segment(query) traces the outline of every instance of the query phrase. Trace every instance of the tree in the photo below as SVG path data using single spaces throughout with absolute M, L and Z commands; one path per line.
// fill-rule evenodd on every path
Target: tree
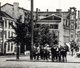
M 51 35 L 49 31 L 49 26 L 45 25 L 42 25 L 40 29 L 41 39 L 41 44 L 43 45 L 47 44 L 46 43 L 50 45 L 51 37 Z
M 42 26 L 38 26 L 40 27 L 34 30 L 34 43 L 40 43 L 41 45 L 45 45 L 46 43 L 50 45 L 53 45 L 51 44 L 55 43 L 56 37 L 54 32 L 51 33 L 49 29 L 49 26 L 47 25 L 40 25 Z
M 56 31 L 52 31 L 51 36 L 51 41 L 52 45 L 58 44 L 58 37 L 55 32 Z
M 7 41 L 11 42 L 9 41 L 14 41 L 16 44 L 16 49 L 17 47 L 16 51 L 17 49 L 16 54 L 16 59 L 19 59 L 19 45 L 22 50 L 21 49 L 21 53 L 23 53 L 25 48 L 24 47 L 26 44 L 31 42 L 31 38 L 30 29 L 30 25 L 29 24 L 31 23 L 24 23 L 26 22 L 22 23 L 21 20 L 22 16 L 20 16 L 18 20 L 17 18 L 17 22 L 16 20 L 15 25 L 11 23 L 10 24 L 14 30 L 15 31 L 15 35 L 17 36 L 13 37 L 10 37 L 12 38 Z

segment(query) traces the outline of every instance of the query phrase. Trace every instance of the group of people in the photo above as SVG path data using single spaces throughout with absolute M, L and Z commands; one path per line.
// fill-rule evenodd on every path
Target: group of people
M 52 60 L 52 62 L 56 62 L 54 61 L 58 62 L 62 62 L 67 61 L 67 54 L 68 50 L 69 50 L 67 45 L 63 46 L 59 45 L 61 46 L 56 45 L 50 46 L 47 44 L 43 45 L 45 46 L 39 46 L 41 45 L 35 46 L 34 44 L 33 49 L 33 54 L 32 52 L 33 56 L 33 59 L 36 60 L 41 60 L 39 59 L 44 60 Z

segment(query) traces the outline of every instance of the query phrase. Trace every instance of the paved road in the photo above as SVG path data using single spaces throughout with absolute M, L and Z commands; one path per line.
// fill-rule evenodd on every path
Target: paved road
M 5 61 L 8 60 L 12 60 L 10 59 L 15 60 L 15 56 L 1 56 L 0 59 L 0 68 L 80 68 L 80 64 L 79 61 L 80 63 L 80 58 L 78 58 L 75 56 L 71 57 L 73 56 L 68 55 L 68 62 L 70 63 L 64 63 L 50 62 L 45 62 L 47 61 L 43 62 L 36 62 L 30 61 L 28 56 L 21 56 L 20 59 L 22 61 Z M 78 63 L 73 63 L 76 62 Z M 27 62 L 27 60 L 28 60 L 28 61 Z

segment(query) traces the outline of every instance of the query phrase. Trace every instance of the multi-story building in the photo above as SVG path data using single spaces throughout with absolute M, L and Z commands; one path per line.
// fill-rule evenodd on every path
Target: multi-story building
M 21 21 L 24 23 L 25 20 L 27 24 L 27 22 L 26 18 L 27 18 L 26 14 L 29 14 L 30 11 L 23 8 L 19 7 L 19 3 L 15 2 L 12 4 L 14 5 L 7 3 L 2 6 L 1 5 L 1 10 L 5 12 L 9 15 L 15 20 L 19 18 L 21 15 L 22 17 Z M 21 51 L 25 49 L 21 49 L 23 47 L 20 47 L 20 51 L 23 52 Z M 8 25 L 7 27 L 9 27 Z M 14 44 L 13 43 L 13 45 L 14 45 Z M 7 47 L 7 49 L 8 49 L 8 48 Z
M 64 43 L 67 43 L 73 40 L 75 40 L 76 34 L 75 23 L 76 25 L 76 8 L 75 7 L 71 7 L 68 11 L 63 11 L 60 9 L 58 9 L 54 12 L 53 10 L 52 12 L 47 10 L 48 11 L 45 11 L 43 12 L 37 9 L 36 8 L 36 12 L 34 12 L 34 19 L 36 20 L 35 25 L 35 26 L 44 25 L 49 25 L 51 31 L 54 31 L 58 37 L 57 36 L 59 45 L 64 45 Z M 1 7 L 1 10 L 5 12 L 9 15 L 15 19 L 18 19 L 19 16 L 22 15 L 22 22 L 24 22 L 24 21 L 26 17 L 25 18 L 25 13 L 29 13 L 31 11 L 21 8 L 20 6 L 19 8 L 19 3 L 14 3 L 12 4 L 14 5 L 7 3 Z M 7 27 L 9 27 L 8 25 Z
M 14 19 L 10 16 L 4 12 L 0 10 L 0 54 L 11 54 L 15 52 L 15 46 L 14 44 L 13 46 L 14 42 L 7 42 L 7 41 L 10 37 L 14 35 L 14 31 L 11 26 L 10 23 L 14 24 Z
M 76 23 L 77 21 L 76 30 L 76 40 L 77 46 L 78 44 L 80 48 L 80 11 L 78 11 L 78 17 Z
M 58 30 L 59 36 L 58 34 L 59 38 L 59 45 L 64 45 L 64 43 L 68 43 L 73 40 L 75 40 L 76 36 L 76 31 L 75 27 L 76 21 L 76 8 L 75 7 L 71 7 L 68 11 L 64 11 L 64 12 L 60 10 L 62 9 L 57 9 L 56 12 L 51 12 L 47 10 L 48 11 L 43 12 L 39 10 L 38 9 L 37 7 L 36 11 L 34 15 L 36 17 L 37 23 L 36 21 L 37 26 L 39 24 L 48 24 L 49 26 L 53 26 L 53 28 L 51 29 L 55 30 L 55 26 Z M 55 22 L 54 23 L 55 19 L 57 21 L 61 21 L 59 23 Z M 57 19 L 61 18 L 60 19 L 60 20 Z M 56 23 L 57 25 L 57 26 L 55 25 Z M 56 27 L 58 26 L 58 28 Z M 57 31 L 57 30 L 56 29 L 56 31 Z
M 49 30 L 51 33 L 54 32 L 57 38 L 56 37 L 56 42 L 55 42 L 58 46 L 58 42 L 60 38 L 59 37 L 60 34 L 58 33 L 60 32 L 59 29 L 61 28 L 59 28 L 61 21 L 61 17 L 60 17 L 56 15 L 52 14 L 52 15 L 47 16 L 44 18 L 42 18 L 36 21 L 35 24 L 34 29 L 36 29 L 42 26 L 48 26 L 49 28 Z
M 9 15 L 15 19 L 18 19 L 21 14 L 22 16 L 22 22 L 24 22 L 25 17 L 25 13 L 29 13 L 30 11 L 23 8 L 19 7 L 19 3 L 18 2 L 14 2 L 13 5 L 8 3 L 7 3 L 2 6 L 1 5 L 1 10 L 5 12 Z

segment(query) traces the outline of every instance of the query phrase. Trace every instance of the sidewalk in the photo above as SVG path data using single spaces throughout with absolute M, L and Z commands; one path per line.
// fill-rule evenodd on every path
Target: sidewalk
M 72 55 L 68 55 L 67 58 L 68 62 L 76 62 L 80 63 L 80 57 L 79 59 L 76 55 L 70 56 Z
M 68 55 L 67 58 L 68 59 L 67 63 L 61 62 L 53 62 L 49 61 L 49 62 L 42 60 L 40 60 L 38 61 L 39 60 L 35 61 L 35 62 L 30 60 L 29 56 L 28 56 L 22 55 L 24 56 L 20 56 L 20 60 L 18 61 L 16 61 L 16 56 L 11 57 L 13 56 L 11 56 L 7 57 L 9 56 L 4 56 L 4 58 L 2 57 L 0 57 L 0 68 L 80 68 L 80 58 L 78 58 L 74 55 L 75 56 Z M 9 61 L 6 61 L 7 60 Z
M 71 55 L 67 55 L 67 63 L 80 63 L 80 58 L 76 57 L 76 55 L 72 56 Z M 31 61 L 29 56 L 25 56 L 24 54 L 24 56 L 20 56 L 20 59 L 18 61 L 25 61 L 30 62 L 34 62 L 34 61 L 35 60 Z M 8 57 L 7 56 L 6 61 L 17 61 L 16 59 L 16 56 L 12 57 Z M 35 62 L 51 62 L 51 60 L 46 61 L 42 60 L 36 60 Z

